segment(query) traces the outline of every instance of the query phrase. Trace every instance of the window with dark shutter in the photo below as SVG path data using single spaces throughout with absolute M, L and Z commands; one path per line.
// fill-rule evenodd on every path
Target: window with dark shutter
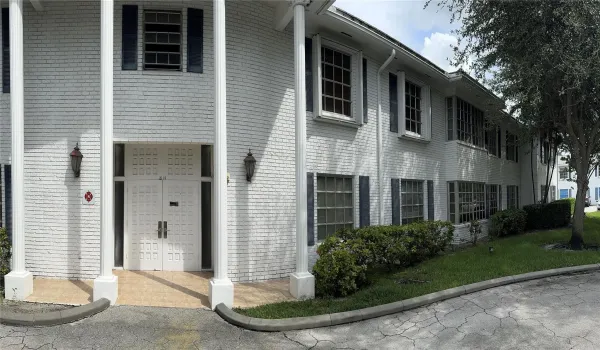
M 398 87 L 397 80 L 397 76 L 390 73 L 389 76 L 389 105 L 390 111 L 389 109 L 390 125 L 390 131 L 398 133 L 398 119 L 397 115 L 398 107 L 398 100 L 397 91 Z
M 188 65 L 187 70 L 188 72 L 203 73 L 203 10 L 199 9 L 188 8 L 188 18 L 187 41 L 187 47 Z
M 434 185 L 432 180 L 428 180 L 427 183 L 427 193 L 428 213 L 428 220 L 433 222 L 434 218 L 434 192 L 433 187 Z
M 369 176 L 359 176 L 359 217 L 360 227 L 370 226 L 370 191 Z
M 122 28 L 122 70 L 137 70 L 137 49 L 138 43 L 137 39 L 138 29 L 138 5 L 123 5 Z
M 4 187 L 5 195 L 5 215 L 6 221 L 5 225 L 9 239 L 12 243 L 12 180 L 11 165 L 6 164 L 8 165 L 4 165 L 4 183 L 5 189 Z
M 312 51 L 313 51 L 312 44 L 312 38 L 305 38 L 305 75 L 306 83 L 305 81 L 306 87 L 306 110 L 312 112 L 313 112 L 313 74 Z
M 391 179 L 392 204 L 392 225 L 400 225 L 400 179 Z
M 9 22 L 9 8 L 2 8 L 2 77 L 3 93 L 10 93 L 10 51 Z
M 146 10 L 144 13 L 144 69 L 181 70 L 182 63 L 181 60 L 181 32 L 182 21 L 180 12 L 172 11 L 164 11 Z
M 315 242 L 314 227 L 314 177 L 313 173 L 307 173 L 307 246 L 314 246 Z
M 368 111 L 367 80 L 367 61 L 364 57 L 362 63 L 363 66 L 362 68 L 363 90 L 363 122 L 366 123 L 368 122 Z

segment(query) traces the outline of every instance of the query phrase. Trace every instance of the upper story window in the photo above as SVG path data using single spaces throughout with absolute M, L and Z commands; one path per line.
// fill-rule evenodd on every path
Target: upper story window
M 363 103 L 363 65 L 362 52 L 352 48 L 324 38 L 319 35 L 315 35 L 312 40 L 312 64 L 314 76 L 313 81 L 313 112 L 315 118 L 331 121 L 359 125 L 364 122 L 363 117 L 364 112 Z
M 485 147 L 488 151 L 488 153 L 497 157 L 501 159 L 501 128 L 498 126 L 494 126 L 489 123 L 486 123 L 485 134 Z
M 390 85 L 389 89 L 390 99 L 390 130 L 394 132 L 399 132 L 399 136 L 426 141 L 431 141 L 431 120 L 430 97 L 430 87 L 414 78 L 407 78 L 405 72 L 400 71 L 395 75 L 390 75 Z
M 485 120 L 483 111 L 475 107 L 471 104 L 457 97 L 452 97 L 446 99 L 448 140 L 458 140 L 466 142 L 479 147 L 485 147 Z
M 540 140 L 540 159 L 542 164 L 547 164 L 550 162 L 551 158 L 551 152 L 550 143 L 547 138 L 541 137 Z
M 323 110 L 329 112 L 350 117 L 352 116 L 352 75 L 351 56 L 347 54 L 331 48 L 322 46 L 321 50 L 322 92 L 322 105 Z
M 517 136 L 507 131 L 506 134 L 506 159 L 509 160 L 513 161 L 518 162 L 518 155 L 519 151 L 518 142 Z
M 181 55 L 182 17 L 181 12 L 171 11 L 162 11 L 146 10 L 144 13 L 144 69 L 177 70 L 182 70 L 182 65 Z
M 422 96 L 421 95 L 421 87 L 406 80 L 405 85 L 405 130 L 409 132 L 415 133 L 421 135 L 422 133 L 422 120 L 421 116 L 422 112 L 421 103 Z
M 569 170 L 567 166 L 560 166 L 559 169 L 559 179 L 562 180 L 566 180 L 569 178 L 570 178 Z

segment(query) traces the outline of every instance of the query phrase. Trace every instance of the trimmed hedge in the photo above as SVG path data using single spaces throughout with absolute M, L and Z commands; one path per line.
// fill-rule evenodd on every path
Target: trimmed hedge
M 499 237 L 524 233 L 527 222 L 527 214 L 524 210 L 515 208 L 498 211 L 491 216 L 489 230 L 490 234 Z
M 559 200 L 545 204 L 535 204 L 524 206 L 523 209 L 527 214 L 527 223 L 526 227 L 528 230 L 543 229 L 549 229 L 567 226 L 570 222 L 571 218 L 571 200 Z
M 367 271 L 379 266 L 396 267 L 404 267 L 417 263 L 434 256 L 447 247 L 453 238 L 454 227 L 450 222 L 440 221 L 422 221 L 406 225 L 373 226 L 350 230 L 346 229 L 341 230 L 324 240 L 317 249 L 319 257 L 313 269 L 316 282 L 316 295 L 321 296 L 329 296 L 342 297 L 351 294 L 367 283 Z

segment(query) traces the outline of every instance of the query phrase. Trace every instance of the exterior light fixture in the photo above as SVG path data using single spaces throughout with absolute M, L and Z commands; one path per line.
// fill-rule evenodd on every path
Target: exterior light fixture
M 251 182 L 251 178 L 253 177 L 255 169 L 256 160 L 249 149 L 249 151 L 247 155 L 244 160 L 246 171 L 247 182 Z
M 80 172 L 81 162 L 83 157 L 82 153 L 81 153 L 77 143 L 75 147 L 71 153 L 70 152 L 72 170 L 73 170 L 75 177 L 79 177 L 80 176 Z

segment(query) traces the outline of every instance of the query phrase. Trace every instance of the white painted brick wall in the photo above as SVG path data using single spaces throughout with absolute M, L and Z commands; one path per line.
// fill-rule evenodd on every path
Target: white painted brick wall
M 100 6 L 98 1 L 52 1 L 44 3 L 45 11 L 37 12 L 25 1 L 25 126 L 26 266 L 36 275 L 66 278 L 94 278 L 99 270 L 99 218 L 101 198 L 92 206 L 82 206 L 80 196 L 84 189 L 99 194 L 100 48 Z M 228 171 L 231 175 L 228 192 L 229 275 L 235 281 L 252 281 L 287 277 L 295 269 L 295 205 L 293 37 L 291 31 L 279 32 L 273 29 L 273 9 L 263 3 L 238 1 L 227 3 L 227 91 Z M 141 24 L 138 34 L 138 71 L 121 71 L 121 5 L 137 2 L 115 2 L 114 59 L 114 137 L 118 142 L 213 143 L 213 116 L 212 3 L 208 1 L 175 0 L 170 1 L 138 2 L 140 24 L 143 9 L 173 9 L 182 11 L 184 34 L 187 27 L 187 7 L 204 8 L 204 74 L 186 73 L 186 35 L 183 35 L 183 72 L 151 72 L 142 70 L 142 39 Z M 388 70 L 382 74 L 381 89 L 384 154 L 384 224 L 391 224 L 391 178 L 434 180 L 435 219 L 447 219 L 447 181 L 467 179 L 504 184 L 519 183 L 519 166 L 491 159 L 481 152 L 446 142 L 444 95 L 432 86 L 433 133 L 430 144 L 402 140 L 389 130 Z M 368 94 L 369 122 L 360 129 L 314 121 L 309 114 L 307 125 L 307 163 L 309 172 L 351 175 L 355 177 L 355 218 L 358 225 L 358 176 L 370 176 L 371 224 L 378 224 L 376 136 L 376 74 L 380 64 L 365 54 L 368 60 Z M 0 95 L 0 163 L 10 163 L 10 134 L 9 93 Z M 78 141 L 84 155 L 81 178 L 74 180 L 68 155 Z M 243 161 L 249 147 L 258 161 L 252 184 L 246 181 Z M 311 267 L 316 258 L 314 246 L 309 249 Z

